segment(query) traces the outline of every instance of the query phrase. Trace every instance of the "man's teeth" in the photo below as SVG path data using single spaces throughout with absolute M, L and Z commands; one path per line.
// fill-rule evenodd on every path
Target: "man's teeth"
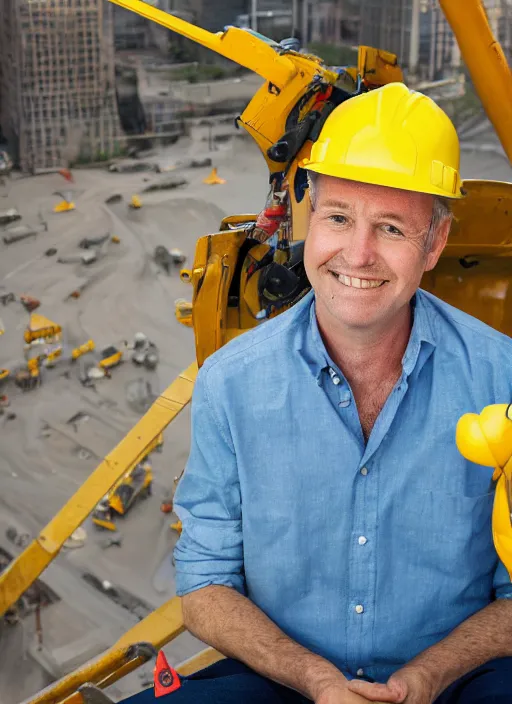
M 338 274 L 338 280 L 345 285 L 350 287 L 359 288 L 375 288 L 381 286 L 384 282 L 384 280 L 372 280 L 362 279 L 354 277 L 349 277 L 342 274 Z

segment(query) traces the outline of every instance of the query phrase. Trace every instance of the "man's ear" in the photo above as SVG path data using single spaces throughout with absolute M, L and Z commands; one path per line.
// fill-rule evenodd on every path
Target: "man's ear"
M 435 267 L 444 248 L 451 228 L 452 216 L 444 218 L 438 225 L 432 249 L 427 255 L 425 271 L 430 271 Z

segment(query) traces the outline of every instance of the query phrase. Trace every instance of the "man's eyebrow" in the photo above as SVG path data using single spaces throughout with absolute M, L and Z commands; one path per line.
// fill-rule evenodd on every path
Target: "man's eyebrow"
M 374 217 L 377 219 L 392 219 L 401 223 L 401 224 L 405 224 L 407 222 L 405 218 L 400 214 L 392 211 L 384 212 L 375 214 Z
M 320 207 L 331 208 L 335 208 L 352 209 L 350 205 L 346 202 L 334 199 L 329 199 L 320 203 Z

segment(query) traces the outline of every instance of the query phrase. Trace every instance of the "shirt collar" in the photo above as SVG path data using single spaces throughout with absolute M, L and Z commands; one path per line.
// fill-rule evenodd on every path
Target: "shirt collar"
M 404 375 L 409 376 L 417 365 L 421 350 L 425 346 L 433 349 L 436 345 L 433 322 L 423 293 L 419 288 L 411 301 L 413 312 L 413 325 L 407 347 L 402 360 Z M 333 369 L 341 373 L 329 355 L 322 338 L 317 324 L 315 301 L 314 296 L 309 294 L 311 298 L 308 331 L 303 349 L 303 353 L 310 368 L 319 384 L 323 370 Z M 422 355 L 421 366 L 426 360 L 426 356 Z

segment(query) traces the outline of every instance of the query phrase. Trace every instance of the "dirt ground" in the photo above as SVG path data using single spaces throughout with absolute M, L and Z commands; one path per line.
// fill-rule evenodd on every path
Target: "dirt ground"
M 18 550 L 5 536 L 9 525 L 35 536 L 140 416 L 127 403 L 127 384 L 141 378 L 158 394 L 194 359 L 193 332 L 175 321 L 174 300 L 190 297 L 190 291 L 177 275 L 162 273 L 151 259 L 156 245 L 182 248 L 191 264 L 197 237 L 216 230 L 223 215 L 259 211 L 264 205 L 267 188 L 267 173 L 264 161 L 248 139 L 232 139 L 210 154 L 227 184 L 213 187 L 202 183 L 210 168 L 179 171 L 190 183 L 176 190 L 142 195 L 142 189 L 162 177 L 149 173 L 121 175 L 102 169 L 74 171 L 75 183 L 68 186 L 60 174 L 11 179 L 0 191 L 0 210 L 16 207 L 27 225 L 47 222 L 48 230 L 32 238 L 7 246 L 0 240 L 0 296 L 5 293 L 27 294 L 42 300 L 39 312 L 62 325 L 65 348 L 64 359 L 53 369 L 45 369 L 41 388 L 23 394 L 10 386 L 12 420 L 0 416 L 0 546 L 16 555 Z M 42 613 L 44 652 L 53 653 L 52 667 L 60 667 L 62 672 L 102 651 L 137 619 L 136 615 L 109 600 L 82 578 L 86 572 L 126 590 L 147 609 L 156 607 L 174 595 L 174 570 L 170 559 L 176 535 L 169 528 L 170 519 L 158 509 L 186 460 L 189 444 L 189 414 L 185 411 L 166 431 L 163 453 L 153 455 L 154 487 L 152 498 L 138 504 L 118 523 L 122 546 L 102 549 L 105 534 L 97 531 L 88 518 L 84 525 L 88 537 L 83 548 L 64 551 L 42 577 L 62 600 Z M 16 704 L 44 686 L 51 678 L 33 659 L 34 622 L 31 616 L 23 625 L 0 629 L 0 703 Z M 129 340 L 140 330 L 160 347 L 160 364 L 153 373 L 136 367 L 128 359 L 92 389 L 80 385 L 76 366 L 67 361 L 71 348 L 93 338 L 98 349 Z M 23 332 L 29 316 L 17 301 L 0 307 L 6 333 L 0 337 L 0 367 L 12 368 L 23 357 Z M 512 170 L 500 156 L 463 153 L 462 175 L 512 181 Z M 107 243 L 100 259 L 92 264 L 61 263 L 56 259 L 74 257 L 81 239 L 108 233 L 120 237 L 120 244 Z M 208 156 L 205 141 L 185 142 L 158 151 L 154 158 L 163 168 L 188 156 Z M 200 643 L 187 634 L 165 650 L 174 665 L 199 650 Z M 55 191 L 72 190 L 76 211 L 55 215 L 51 209 L 60 200 Z M 115 698 L 135 692 L 143 682 L 139 672 L 110 690 Z M 141 210 L 133 211 L 126 206 L 133 193 L 140 193 L 144 203 Z M 115 192 L 123 196 L 122 202 L 108 206 L 104 200 Z M 74 289 L 82 292 L 78 299 L 68 298 Z M 23 662 L 25 677 L 19 677 L 18 663 Z M 58 250 L 52 257 L 44 254 L 50 247 Z M 147 679 L 150 668 L 141 672 Z

